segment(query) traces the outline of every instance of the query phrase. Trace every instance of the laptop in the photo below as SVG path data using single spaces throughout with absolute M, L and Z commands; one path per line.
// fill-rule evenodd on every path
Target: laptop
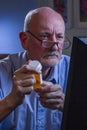
M 65 97 L 65 101 L 63 115 L 62 121 L 61 130 L 87 130 L 87 37 L 73 37 L 73 42 L 71 52 L 71 58 L 70 62 L 69 73 L 68 77 L 66 93 Z

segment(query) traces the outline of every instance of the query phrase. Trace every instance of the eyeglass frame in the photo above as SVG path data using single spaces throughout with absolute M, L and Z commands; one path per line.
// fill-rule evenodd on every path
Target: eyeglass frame
M 61 43 L 57 42 L 45 40 L 42 40 L 39 38 L 29 30 L 27 31 L 26 32 L 30 34 L 39 41 L 41 42 L 42 47 L 46 48 L 50 48 L 55 44 L 61 49 L 63 49 L 64 44 L 64 42 L 62 47 L 60 47 L 57 45 Z M 54 43 L 52 44 L 48 47 L 43 44 L 45 42 L 47 42 Z M 64 49 L 68 49 L 71 45 L 71 41 L 66 37 L 69 43 L 69 46 Z

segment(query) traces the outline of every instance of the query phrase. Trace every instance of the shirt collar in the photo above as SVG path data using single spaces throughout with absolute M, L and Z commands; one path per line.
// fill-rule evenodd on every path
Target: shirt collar
M 59 75 L 58 73 L 59 69 L 59 64 L 56 64 L 55 66 L 51 68 L 51 70 L 49 74 L 46 78 L 46 79 L 44 80 L 49 81 L 55 84 L 58 83 L 58 79 Z

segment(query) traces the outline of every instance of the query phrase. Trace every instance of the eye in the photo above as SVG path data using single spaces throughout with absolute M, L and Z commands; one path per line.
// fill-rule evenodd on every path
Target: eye
M 45 40 L 49 39 L 50 35 L 51 34 L 45 33 L 40 35 L 40 39 Z
M 56 36 L 57 40 L 61 40 L 60 41 L 64 39 L 64 36 L 62 35 L 57 34 L 59 35 Z

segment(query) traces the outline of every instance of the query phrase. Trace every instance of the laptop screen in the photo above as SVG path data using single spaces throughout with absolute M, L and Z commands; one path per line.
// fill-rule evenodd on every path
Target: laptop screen
M 73 43 L 71 52 L 71 56 L 69 72 L 67 86 L 65 98 L 65 101 L 63 115 L 62 121 L 61 130 L 87 130 L 87 37 L 74 37 L 73 39 Z

